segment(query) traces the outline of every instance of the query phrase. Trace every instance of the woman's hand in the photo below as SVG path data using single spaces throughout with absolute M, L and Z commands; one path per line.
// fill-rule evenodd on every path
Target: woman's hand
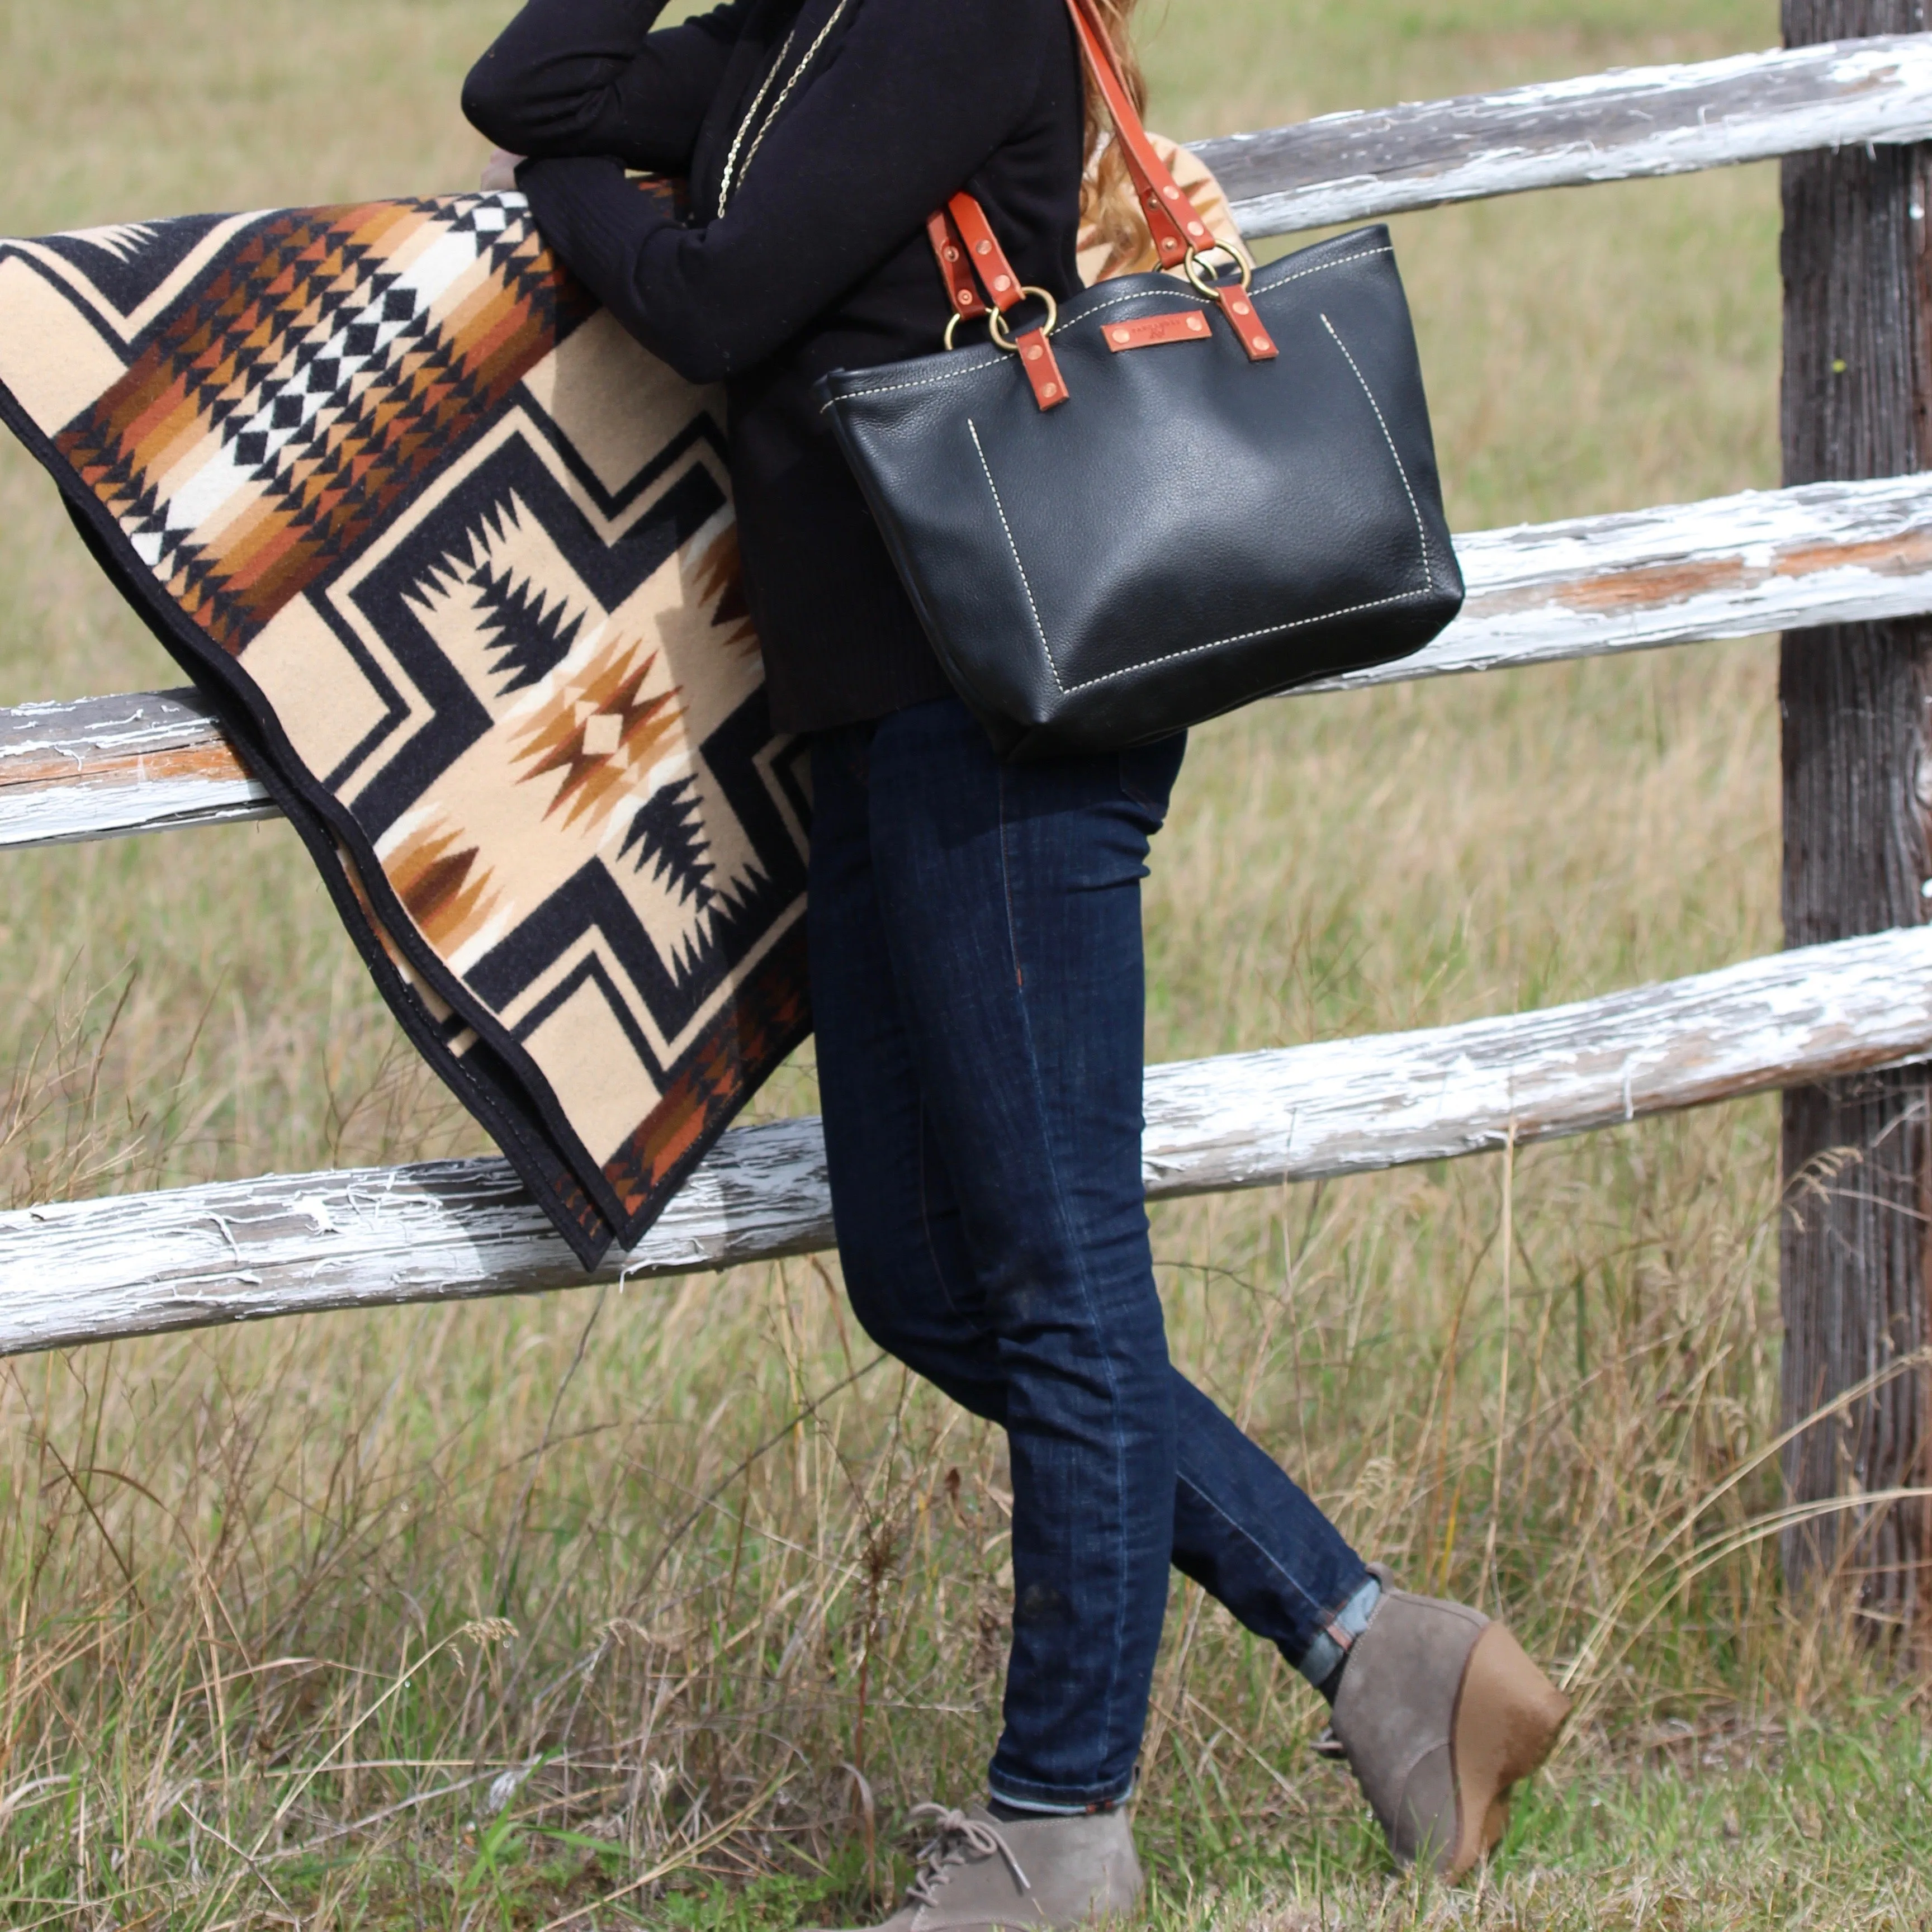
M 525 158 L 499 146 L 493 150 L 483 171 L 480 186 L 484 192 L 502 192 L 516 189 L 515 169 Z

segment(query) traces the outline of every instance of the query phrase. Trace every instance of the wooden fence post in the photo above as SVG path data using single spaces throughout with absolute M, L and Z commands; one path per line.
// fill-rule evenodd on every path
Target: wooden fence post
M 1787 483 L 1869 478 L 1932 469 L 1932 310 L 1927 221 L 1932 146 L 1896 146 L 1808 152 L 1784 161 L 1783 463 Z M 1932 810 L 1932 620 L 1918 619 L 1786 634 L 1781 656 L 1786 939 L 1793 946 L 1922 922 L 1927 916 Z M 1788 1201 L 1781 1240 L 1784 1415 L 1792 1425 L 1928 1342 L 1928 1208 L 1932 1206 L 1931 1084 L 1923 1070 L 1908 1070 L 1788 1091 L 1784 1103 L 1783 1160 Z M 1786 1534 L 1786 1579 L 1798 1591 L 1842 1576 L 1878 1629 L 1931 1623 L 1932 1508 L 1912 1504 L 1827 1514 Z M 1801 1502 L 1924 1484 L 1931 1474 L 1932 1379 L 1922 1371 L 1900 1375 L 1795 1440 L 1784 1456 L 1792 1501 Z M 1929 0 L 1782 0 L 1786 45 L 1928 28 Z

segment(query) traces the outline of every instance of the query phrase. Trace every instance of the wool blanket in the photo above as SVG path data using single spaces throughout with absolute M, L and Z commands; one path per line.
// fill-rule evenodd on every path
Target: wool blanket
M 0 413 L 56 480 L 92 554 L 210 701 L 310 850 L 375 982 L 412 1042 L 490 1133 L 584 1265 L 638 1240 L 733 1117 L 809 1030 L 803 917 L 810 807 L 805 747 L 770 728 L 757 641 L 740 592 L 720 393 L 688 386 L 637 345 L 546 251 L 520 195 L 471 194 L 148 222 L 0 244 Z M 1232 232 L 1219 190 L 1196 164 L 1183 180 L 1220 232 Z M 1096 233 L 1087 237 L 1088 274 L 1121 271 Z
M 0 245 L 0 410 L 58 482 L 97 558 L 218 710 L 240 750 L 304 838 L 381 990 L 417 1046 L 490 1131 L 584 1264 L 636 1241 L 728 1121 L 808 1030 L 802 921 L 808 803 L 802 748 L 770 728 L 757 645 L 740 595 L 719 395 L 687 386 L 644 352 L 548 255 L 518 197 L 475 195 L 142 224 Z

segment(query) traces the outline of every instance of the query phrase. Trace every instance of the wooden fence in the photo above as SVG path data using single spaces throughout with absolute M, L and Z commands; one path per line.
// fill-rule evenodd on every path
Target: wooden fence
M 1150 1198 L 1372 1170 L 1564 1135 L 1773 1088 L 1857 1096 L 1874 1075 L 1932 1059 L 1932 931 L 1921 928 L 1923 832 L 1916 874 L 1892 891 L 1884 932 L 1847 896 L 1838 937 L 1726 970 L 1552 1010 L 1435 1030 L 1156 1067 L 1148 1073 L 1146 1168 Z M 1890 151 L 1922 237 L 1925 172 L 1913 158 L 1932 138 L 1932 34 L 1914 31 L 1353 114 L 1205 146 L 1256 238 L 1483 196 L 1822 152 L 1876 168 Z M 272 1315 L 565 1288 L 586 1280 L 500 1160 L 476 1160 L 222 1184 L 0 1214 L 0 1354 Z M 1780 631 L 1816 645 L 1850 638 L 1932 670 L 1932 448 L 1910 460 L 1851 468 L 1854 479 L 1460 538 L 1471 596 L 1462 618 L 1421 656 L 1319 688 L 1333 689 Z M 32 705 L 0 713 L 0 846 L 38 846 L 269 816 L 274 808 L 190 692 Z M 615 1258 L 599 1280 L 713 1269 L 828 1246 L 832 1235 L 818 1125 L 805 1119 L 730 1132 L 636 1252 Z M 1816 1387 L 1786 1393 L 1799 1414 L 1926 1341 L 1923 1212 L 1911 1206 L 1916 1262 L 1839 1255 L 1832 1280 L 1865 1294 L 1871 1347 L 1839 1348 Z M 1873 1490 L 1925 1478 L 1922 1391 L 1879 1416 L 1850 1474 Z M 1786 0 L 1788 37 L 1802 40 L 1808 19 L 1921 27 L 1920 0 Z M 1892 814 L 1916 822 L 1931 806 L 1916 716 L 1861 782 L 1913 790 Z M 1887 1090 L 1892 1115 L 1917 1124 L 1905 1178 L 1926 1195 L 1924 1076 Z M 1786 1322 L 1804 1322 L 1820 1288 L 1802 1243 L 1786 1244 Z M 1924 249 L 1906 262 L 1907 303 L 1879 326 L 1922 335 Z M 1894 1534 L 1892 1600 L 1932 1550 L 1932 1534 Z M 1822 230 L 1816 236 L 1827 274 L 1865 272 Z M 1786 450 L 1800 446 L 1788 348 Z M 1790 882 L 1832 859 L 1802 853 L 1786 864 Z M 1807 760 L 1787 718 L 1787 771 Z

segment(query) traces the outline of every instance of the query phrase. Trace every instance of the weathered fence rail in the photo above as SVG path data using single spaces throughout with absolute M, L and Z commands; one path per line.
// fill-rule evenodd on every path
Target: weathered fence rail
M 21 848 L 92 840 L 277 815 L 266 791 L 248 772 L 206 707 L 191 689 L 32 704 L 0 712 L 0 847 Z
M 1556 1138 L 1788 1084 L 1879 1069 L 1932 1054 L 1932 928 L 1799 951 L 1592 1001 L 1463 1024 L 1154 1067 L 1148 1074 L 1144 1161 L 1149 1198 L 1159 1200 L 1370 1172 Z M 527 1292 L 597 1280 L 679 1275 L 812 1251 L 832 1244 L 831 1214 L 818 1122 L 802 1118 L 728 1132 L 636 1251 L 584 1277 L 502 1160 L 476 1160 L 244 1181 L 0 1214 L 0 1354 L 294 1313 Z
M 1536 190 L 1690 172 L 1817 149 L 1932 140 L 1932 47 L 1924 34 L 1906 33 L 1688 64 L 1624 70 L 1478 96 L 1331 115 L 1295 126 L 1199 143 L 1199 151 L 1224 182 L 1245 233 L 1258 238 L 1468 200 Z
M 1786 158 L 1786 480 L 1804 486 L 1461 538 L 1472 596 L 1462 619 L 1420 657 L 1322 688 L 1330 690 L 1780 630 L 1785 642 L 1787 952 L 1714 974 L 1538 1013 L 1154 1069 L 1148 1079 L 1147 1184 L 1154 1198 L 1348 1174 L 1556 1136 L 1768 1089 L 1786 1089 L 1786 1159 L 1862 1134 L 1870 1165 L 1784 1241 L 1787 1411 L 1802 1414 L 1931 1334 L 1922 1209 L 1932 1178 L 1932 930 L 1919 925 L 1932 868 L 1932 796 L 1922 794 L 1932 646 L 1932 315 L 1924 212 L 1932 188 L 1932 33 L 1921 0 L 1782 0 L 1787 38 L 1815 44 L 1324 118 L 1204 144 L 1248 232 L 1256 238 L 1473 199 Z M 556 1288 L 585 1280 L 501 1162 L 472 1161 L 228 1184 L 0 1215 L 0 1354 L 272 1315 Z M 0 846 L 26 847 L 268 816 L 273 808 L 191 693 L 158 693 L 0 712 Z M 812 1250 L 831 1239 L 818 1123 L 796 1120 L 729 1134 L 635 1253 L 615 1259 L 603 1278 L 682 1274 Z M 1846 1474 L 1872 1492 L 1925 1478 L 1932 1402 L 1903 1379 L 1786 1453 L 1795 1494 L 1834 1495 Z M 1879 1519 L 1872 1588 L 1888 1621 L 1916 1614 L 1932 1526 L 1894 1515 Z M 1820 1554 L 1787 1550 L 1795 1574 Z
M 1932 612 L 1932 474 L 1767 493 L 1464 536 L 1456 543 L 1471 594 L 1462 615 L 1433 645 L 1414 657 L 1307 689 L 1330 691 L 1832 623 L 1862 622 Z M 269 816 L 275 810 L 193 692 L 176 692 L 38 705 L 0 712 L 0 848 L 48 844 Z

